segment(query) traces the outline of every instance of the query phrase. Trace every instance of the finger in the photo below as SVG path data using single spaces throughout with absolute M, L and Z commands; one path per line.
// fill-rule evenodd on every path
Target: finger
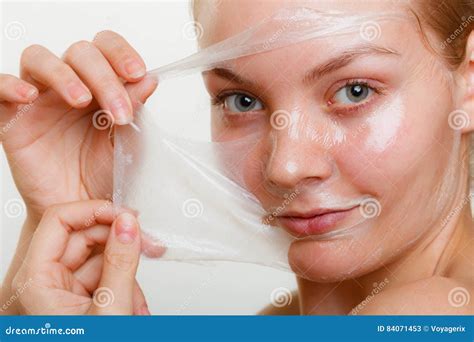
M 146 71 L 145 63 L 136 51 L 123 37 L 116 33 L 111 31 L 102 31 L 95 36 L 93 42 L 106 58 L 117 74 L 128 82 L 135 82 L 141 79 L 145 75 Z
M 51 261 L 58 262 L 64 253 L 71 232 L 87 228 L 97 224 L 110 225 L 119 214 L 126 211 L 134 212 L 128 209 L 117 208 L 112 205 L 111 202 L 103 200 L 84 201 L 74 202 L 53 206 L 47 209 L 42 218 L 32 239 L 27 255 L 28 261 L 34 265 L 45 262 Z
M 158 85 L 158 83 L 155 77 L 146 75 L 143 79 L 136 83 L 129 83 L 125 85 L 125 87 L 132 101 L 133 108 L 136 109 L 141 105 L 145 103 L 149 96 L 151 96 L 156 89 Z
M 87 106 L 93 98 L 91 93 L 71 67 L 47 49 L 39 45 L 33 45 L 24 50 L 21 59 L 21 77 L 27 80 L 31 78 L 47 87 L 51 87 L 65 101 L 71 106 L 77 108 L 82 108 Z
M 84 287 L 91 295 L 97 288 L 101 277 L 103 264 L 103 254 L 97 254 L 89 259 L 74 272 L 75 277 Z
M 90 255 L 96 245 L 105 245 L 111 227 L 107 225 L 96 225 L 92 227 L 84 230 L 72 232 L 67 243 L 65 250 L 59 262 L 73 271 L 85 263 L 87 259 Z
M 112 314 L 131 315 L 133 312 L 133 298 L 135 283 L 135 276 L 139 261 L 140 251 L 140 235 L 138 223 L 135 217 L 129 213 L 123 213 L 116 219 L 112 225 L 112 230 L 109 236 L 104 254 L 104 258 L 102 275 L 98 289 L 105 289 L 112 294 L 114 299 L 110 305 L 103 307 L 94 304 L 91 309 L 91 314 Z
M 158 258 L 162 256 L 166 251 L 166 247 L 158 240 L 154 238 L 148 234 L 142 232 L 141 237 L 142 235 L 142 241 L 141 245 L 142 253 L 146 256 L 150 258 Z
M 116 123 L 120 125 L 132 122 L 132 107 L 130 99 L 122 83 L 109 63 L 98 48 L 93 43 L 82 41 L 74 44 L 68 49 L 64 55 L 65 62 L 71 66 L 89 88 L 102 109 L 110 112 Z
M 150 315 L 150 312 L 143 292 L 140 286 L 136 280 L 135 281 L 134 291 L 133 298 L 133 314 L 136 315 Z
M 37 97 L 39 92 L 37 88 L 27 82 L 16 77 L 11 75 L 4 74 L 0 74 L 0 102 L 3 101 L 26 104 L 34 101 Z

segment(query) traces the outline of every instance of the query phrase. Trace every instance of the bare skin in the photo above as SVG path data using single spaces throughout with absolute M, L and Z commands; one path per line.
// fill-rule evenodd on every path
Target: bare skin
M 404 259 L 388 265 L 377 274 L 368 275 L 364 280 L 368 283 L 373 279 L 382 279 L 386 277 L 391 281 L 377 294 L 371 295 L 365 288 L 374 289 L 370 284 L 364 285 L 360 279 L 353 279 L 335 283 L 316 284 L 298 276 L 298 292 L 294 292 L 291 304 L 285 307 L 279 308 L 269 305 L 259 313 L 265 315 L 325 315 L 332 314 L 339 315 L 350 314 L 367 315 L 468 315 L 473 313 L 472 301 L 460 307 L 455 307 L 448 302 L 448 294 L 454 288 L 463 288 L 472 293 L 474 281 L 474 277 L 472 269 L 474 254 L 472 250 L 473 235 L 470 208 L 466 206 L 456 226 L 448 236 L 440 236 L 426 246 L 415 249 Z
M 441 230 L 441 221 L 425 226 L 426 233 L 407 249 L 403 250 L 403 242 L 390 239 L 379 254 L 373 253 L 363 256 L 356 253 L 342 242 L 333 248 L 311 240 L 292 244 L 289 255 L 290 263 L 297 276 L 298 292 L 294 294 L 291 305 L 283 308 L 267 307 L 260 314 L 301 314 L 305 315 L 354 314 L 472 314 L 474 310 L 473 302 L 469 299 L 474 292 L 473 236 L 474 226 L 469 200 L 468 175 L 469 136 L 474 130 L 474 32 L 466 45 L 466 60 L 452 76 L 460 80 L 456 88 L 447 88 L 457 95 L 458 102 L 447 106 L 447 112 L 461 107 L 470 116 L 470 123 L 465 129 L 460 153 L 463 165 L 450 188 L 451 203 L 447 204 L 446 213 L 455 213 Z M 211 94 L 219 94 L 222 90 L 237 89 L 259 100 L 263 109 L 250 114 L 259 125 L 263 125 L 263 117 L 278 109 L 291 110 L 284 105 L 298 102 L 303 91 L 296 87 L 292 77 L 323 55 L 320 51 L 291 65 L 292 52 L 284 51 L 258 58 L 247 59 L 245 68 L 236 63 L 235 72 L 239 77 L 252 80 L 251 86 L 209 72 L 204 78 Z M 248 174 L 247 179 L 256 184 L 263 184 L 290 192 L 301 183 L 308 183 L 314 179 L 323 182 L 332 176 L 314 168 L 323 159 L 317 159 L 317 152 L 321 147 L 315 142 L 310 150 L 306 145 L 288 139 L 281 143 L 281 151 L 274 147 L 280 163 L 266 164 L 266 174 Z M 206 32 L 200 42 L 203 48 L 251 27 L 270 14 L 288 5 L 288 1 L 248 2 L 244 0 L 237 3 L 223 2 L 209 9 L 202 2 L 198 19 Z M 412 94 L 419 94 L 414 107 L 407 106 L 406 111 L 423 115 L 421 108 L 429 108 L 428 96 L 417 93 L 417 89 L 429 89 L 421 77 L 403 89 Z M 232 126 L 217 118 L 229 111 L 225 106 L 215 110 L 213 129 L 215 136 L 220 138 L 244 126 L 237 123 Z M 355 2 L 331 1 L 304 2 L 304 6 L 324 10 L 350 11 Z M 359 249 L 371 251 L 384 237 L 368 234 L 358 243 Z M 359 4 L 352 11 L 383 11 L 386 5 L 382 1 Z M 419 53 L 418 59 L 427 59 L 434 55 L 423 46 L 421 39 L 418 47 L 412 46 L 412 51 Z M 256 190 L 255 194 L 266 208 L 276 205 L 265 192 Z M 436 214 L 436 210 L 427 206 L 419 212 L 412 209 L 413 217 Z M 357 270 L 352 278 L 343 276 L 355 265 L 366 263 L 373 266 Z M 375 191 L 384 186 L 366 173 L 367 183 Z M 408 201 L 411 196 L 424 203 L 428 203 L 421 194 L 408 191 L 402 197 Z M 405 229 L 401 224 L 399 236 L 411 241 L 412 227 Z M 361 68 L 349 68 L 351 78 L 365 78 Z M 464 297 L 463 305 L 453 304 L 453 294 L 460 291 Z M 387 167 L 387 163 L 378 165 L 382 171 L 396 179 L 398 175 Z M 427 164 L 425 169 L 420 168 L 417 178 L 422 179 L 424 173 L 439 167 Z M 299 110 L 310 113 L 318 104 L 315 100 L 306 108 L 303 102 Z M 427 92 L 441 99 L 447 93 L 432 88 Z M 298 172 L 287 172 L 280 166 L 289 161 Z M 416 139 L 418 132 L 416 128 L 411 131 L 412 144 L 421 145 Z M 308 203 L 295 201 L 291 209 L 295 210 Z M 420 189 L 428 197 L 435 185 Z M 389 43 L 391 32 L 386 28 L 382 34 Z M 279 77 L 275 70 L 287 70 L 285 77 Z M 395 193 L 403 188 L 403 182 L 389 192 Z M 414 29 L 410 41 L 420 39 Z M 431 160 L 436 160 L 437 149 L 432 149 Z M 379 224 L 387 227 L 394 223 L 387 220 Z M 433 122 L 436 109 L 429 111 Z M 337 251 L 346 249 L 351 251 L 343 255 Z M 266 160 L 264 153 L 255 159 Z M 374 289 L 374 284 L 384 284 L 379 288 Z M 396 154 L 402 164 L 403 155 Z M 272 89 L 262 93 L 257 89 Z M 301 154 L 300 159 L 290 157 Z M 433 78 L 430 83 L 439 84 Z M 423 125 L 425 132 L 429 126 Z
M 150 315 L 141 288 L 136 284 L 135 277 L 140 255 L 140 233 L 137 220 L 133 211 L 122 209 L 117 211 L 108 201 L 92 200 L 63 204 L 50 207 L 45 213 L 31 241 L 27 254 L 12 283 L 13 288 L 22 290 L 16 302 L 20 313 L 32 315 L 39 314 L 46 315 L 63 314 L 85 315 L 108 315 L 112 314 L 131 315 Z M 104 253 L 91 256 L 93 249 L 98 245 L 105 246 Z
M 99 33 L 92 42 L 84 41 L 76 42 L 69 47 L 61 58 L 39 45 L 33 45 L 24 50 L 21 58 L 19 78 L 12 75 L 0 74 L 0 120 L 2 128 L 0 138 L 9 163 L 15 183 L 25 202 L 27 209 L 27 218 L 22 229 L 15 255 L 3 283 L 1 297 L 3 303 L 9 299 L 14 291 L 11 284 L 24 259 L 32 237 L 45 211 L 52 206 L 67 202 L 95 199 L 111 199 L 112 189 L 112 156 L 113 148 L 108 129 L 95 129 L 94 114 L 100 109 L 108 110 L 116 125 L 128 123 L 133 119 L 133 105 L 145 102 L 157 86 L 155 79 L 145 77 L 145 65 L 142 59 L 126 40 L 116 33 L 105 31 Z M 157 256 L 157 246 L 145 239 L 141 248 Z M 12 314 L 19 313 L 15 302 L 3 313 Z
M 107 132 L 94 129 L 92 119 L 94 113 L 100 108 L 110 110 L 117 125 L 131 122 L 133 103 L 144 102 L 156 87 L 156 83 L 144 76 L 145 67 L 141 58 L 123 38 L 112 32 L 103 32 L 92 42 L 79 42 L 69 48 L 62 59 L 51 54 L 44 47 L 34 46 L 27 49 L 22 57 L 20 79 L 10 75 L 0 75 L 0 119 L 3 127 L 17 116 L 17 105 L 34 101 L 34 105 L 19 121 L 0 136 L 11 167 L 14 178 L 28 208 L 28 215 L 13 262 L 5 279 L 2 290 L 2 303 L 13 293 L 11 285 L 24 259 L 34 232 L 47 208 L 61 203 L 109 197 L 112 191 L 110 183 L 103 183 L 102 180 L 111 180 L 112 164 L 102 161 L 110 161 L 112 148 Z M 441 231 L 426 236 L 397 258 L 381 261 L 381 266 L 350 279 L 338 279 L 324 282 L 310 274 L 305 274 L 298 265 L 304 257 L 302 250 L 294 248 L 293 265 L 298 281 L 298 294 L 294 294 L 291 306 L 279 309 L 268 307 L 261 314 L 419 314 L 470 314 L 474 313 L 472 300 L 465 305 L 454 307 L 448 300 L 450 291 L 458 287 L 466 290 L 470 294 L 474 293 L 473 255 L 472 248 L 474 226 L 469 206 L 465 205 Z M 224 9 L 218 17 L 222 21 L 213 23 L 202 20 L 207 33 L 203 46 L 208 45 L 241 31 L 261 19 L 258 15 L 246 15 L 244 6 Z M 473 94 L 474 84 L 469 83 L 461 91 L 462 105 L 471 117 L 471 126 L 466 128 L 466 134 L 474 131 Z M 255 13 L 263 15 L 272 12 L 286 2 L 260 2 L 253 8 Z M 459 175 L 460 183 L 453 202 L 459 204 L 466 195 L 467 173 Z M 474 59 L 466 62 L 467 67 L 460 71 L 465 79 L 474 82 Z M 379 283 L 385 279 L 389 281 L 378 294 L 370 296 L 374 288 L 373 283 Z M 466 53 L 468 60 L 474 51 L 474 35 L 471 35 Z M 118 99 L 125 109 L 122 113 L 112 105 Z M 139 65 L 137 69 L 126 71 L 132 59 Z M 237 12 L 247 21 L 232 21 Z M 13 304 L 8 313 L 18 313 L 20 309 Z M 214 30 L 212 25 L 221 25 Z M 122 83 L 118 76 L 127 82 Z M 67 165 L 61 162 L 68 159 Z

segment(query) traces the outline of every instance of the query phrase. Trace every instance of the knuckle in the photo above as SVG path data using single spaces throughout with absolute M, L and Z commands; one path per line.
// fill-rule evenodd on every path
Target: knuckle
M 54 217 L 58 216 L 58 215 L 61 210 L 62 206 L 58 204 L 53 204 L 55 205 L 52 205 L 47 208 L 46 209 L 43 215 L 43 218 L 47 220 Z
M 71 79 L 72 76 L 70 74 L 70 68 L 65 63 L 61 62 L 56 64 L 54 64 L 51 68 L 49 72 L 51 82 L 54 84 L 55 83 L 57 84 L 61 82 L 61 80 L 67 79 Z
M 0 74 L 0 93 L 2 93 L 6 92 L 13 83 L 13 82 L 17 80 L 14 76 L 6 74 Z
M 93 48 L 94 46 L 92 43 L 85 40 L 81 40 L 74 43 L 68 48 L 64 55 L 64 56 L 66 60 L 70 60 L 74 58 L 77 58 L 77 56 L 82 54 Z
M 102 40 L 107 40 L 121 38 L 121 36 L 117 33 L 111 30 L 104 30 L 95 34 L 93 41 L 94 42 L 99 42 Z
M 107 248 L 104 252 L 105 261 L 113 267 L 118 270 L 123 271 L 128 271 L 134 267 L 137 263 L 136 258 L 132 255 L 124 252 L 118 251 L 113 251 Z
M 107 89 L 107 93 L 106 96 L 112 98 L 124 97 L 128 96 L 124 86 L 119 82 L 117 75 L 113 72 L 106 72 L 101 75 L 97 75 L 96 84 L 102 89 Z
M 24 49 L 23 51 L 20 59 L 23 64 L 25 61 L 35 57 L 43 51 L 44 51 L 44 47 L 42 46 L 37 44 L 33 44 Z

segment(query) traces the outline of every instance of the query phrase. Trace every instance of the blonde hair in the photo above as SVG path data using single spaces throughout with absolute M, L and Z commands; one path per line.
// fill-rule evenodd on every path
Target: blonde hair
M 460 67 L 466 57 L 466 48 L 469 36 L 474 29 L 474 0 L 452 0 L 448 1 L 430 0 L 414 1 L 413 11 L 420 23 L 420 27 L 423 33 L 423 26 L 425 25 L 430 28 L 438 40 L 438 44 L 435 45 L 434 50 L 441 55 L 450 67 L 455 70 Z M 470 144 L 466 158 L 469 162 L 470 177 L 469 186 L 471 198 L 474 193 L 474 133 L 470 134 Z M 474 212 L 474 206 L 471 205 Z

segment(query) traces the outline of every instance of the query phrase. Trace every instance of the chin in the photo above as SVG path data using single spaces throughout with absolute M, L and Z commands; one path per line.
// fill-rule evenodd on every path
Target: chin
M 375 270 L 383 264 L 379 261 L 382 246 L 372 243 L 364 246 L 352 238 L 339 239 L 326 241 L 302 240 L 296 241 L 291 244 L 288 254 L 289 263 L 294 273 L 299 277 L 313 282 L 328 283 L 341 281 L 362 276 Z M 371 245 L 371 249 L 366 247 Z

